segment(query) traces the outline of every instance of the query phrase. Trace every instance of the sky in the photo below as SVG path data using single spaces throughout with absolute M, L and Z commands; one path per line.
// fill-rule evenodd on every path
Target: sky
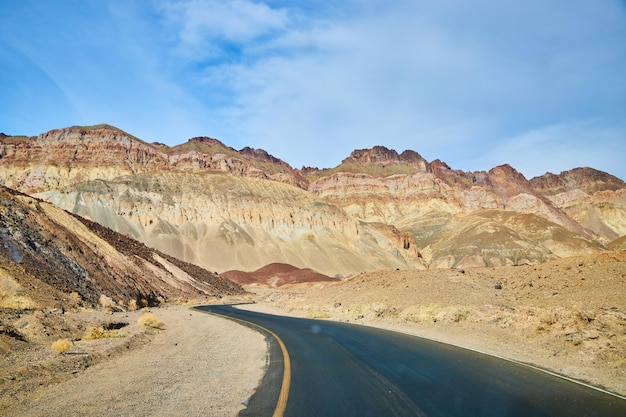
M 255 1 L 251 0 L 1 0 L 0 11 L 0 133 L 34 136 L 54 128 L 108 123 L 148 142 L 161 142 L 173 146 L 200 135 L 216 138 L 237 150 L 247 146 L 263 149 L 295 166 L 335 167 L 354 150 L 381 145 L 400 152 L 411 148 L 429 161 L 440 159 L 454 169 L 469 171 L 487 170 L 507 162 L 527 178 L 582 167 L 593 167 L 626 180 L 626 1 L 594 0 L 428 0 Z

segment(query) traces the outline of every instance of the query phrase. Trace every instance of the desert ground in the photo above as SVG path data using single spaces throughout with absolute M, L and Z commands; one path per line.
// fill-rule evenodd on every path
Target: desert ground
M 162 330 L 138 325 L 137 320 L 145 313 L 140 311 L 108 314 L 97 312 L 66 313 L 64 318 L 58 313 L 48 313 L 49 320 L 62 324 L 49 327 L 76 332 L 85 323 L 98 326 L 107 323 L 129 323 L 121 330 L 127 337 L 76 341 L 69 352 L 60 355 L 51 350 L 49 345 L 28 349 L 20 353 L 0 357 L 1 378 L 0 383 L 0 408 L 3 416 L 58 416 L 62 415 L 91 416 L 235 416 L 254 391 L 263 375 L 266 363 L 266 344 L 262 335 L 233 322 L 193 310 L 188 306 L 175 305 L 151 310 L 163 325 Z M 23 319 L 34 321 L 34 316 Z
M 273 287 L 261 285 L 248 286 L 249 295 L 218 302 L 256 300 L 257 304 L 244 307 L 260 311 L 329 320 L 338 320 L 393 329 L 458 345 L 535 366 L 626 396 L 626 252 L 620 251 L 557 260 L 538 265 L 421 271 L 381 271 L 359 274 L 335 283 L 302 283 Z M 186 415 L 235 416 L 262 378 L 266 363 L 266 343 L 261 335 L 236 323 L 193 310 L 187 305 L 169 305 L 151 310 L 164 325 L 159 329 L 138 325 L 138 319 L 146 312 L 64 311 L 36 311 L 4 320 L 40 344 L 5 337 L 0 340 L 0 408 L 6 416 L 100 415 L 123 416 Z M 126 337 L 83 340 L 87 326 L 120 327 L 120 323 L 128 323 L 119 329 Z M 62 355 L 49 348 L 51 342 L 62 337 L 74 340 L 71 349 Z

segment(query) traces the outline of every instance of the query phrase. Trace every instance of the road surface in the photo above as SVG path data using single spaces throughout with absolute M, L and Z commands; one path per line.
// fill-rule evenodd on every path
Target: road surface
M 265 334 L 270 347 L 270 363 L 264 379 L 240 416 L 314 417 L 349 416 L 361 417 L 372 416 L 499 416 L 603 416 L 626 416 L 626 399 L 557 377 L 530 367 L 449 345 L 409 335 L 353 324 L 277 316 L 248 311 L 227 306 L 201 306 L 202 310 L 234 319 Z

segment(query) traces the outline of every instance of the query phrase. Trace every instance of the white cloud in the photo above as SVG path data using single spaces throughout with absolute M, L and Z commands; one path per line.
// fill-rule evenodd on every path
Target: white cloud
M 283 29 L 288 20 L 287 13 L 285 9 L 273 9 L 264 3 L 244 0 L 190 0 L 181 2 L 173 2 L 162 6 L 162 11 L 177 37 L 183 52 L 190 58 L 200 59 L 217 54 L 220 48 L 219 42 L 230 42 L 241 44 L 252 41 L 274 31 Z

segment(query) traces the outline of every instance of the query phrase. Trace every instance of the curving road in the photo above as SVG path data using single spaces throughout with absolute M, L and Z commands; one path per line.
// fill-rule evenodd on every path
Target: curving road
M 529 367 L 453 346 L 399 333 L 344 323 L 277 316 L 236 309 L 231 306 L 202 306 L 197 309 L 234 319 L 265 334 L 270 346 L 270 363 L 264 379 L 240 416 L 285 416 L 289 417 L 374 416 L 524 416 L 626 416 L 626 400 L 622 398 L 551 375 Z

